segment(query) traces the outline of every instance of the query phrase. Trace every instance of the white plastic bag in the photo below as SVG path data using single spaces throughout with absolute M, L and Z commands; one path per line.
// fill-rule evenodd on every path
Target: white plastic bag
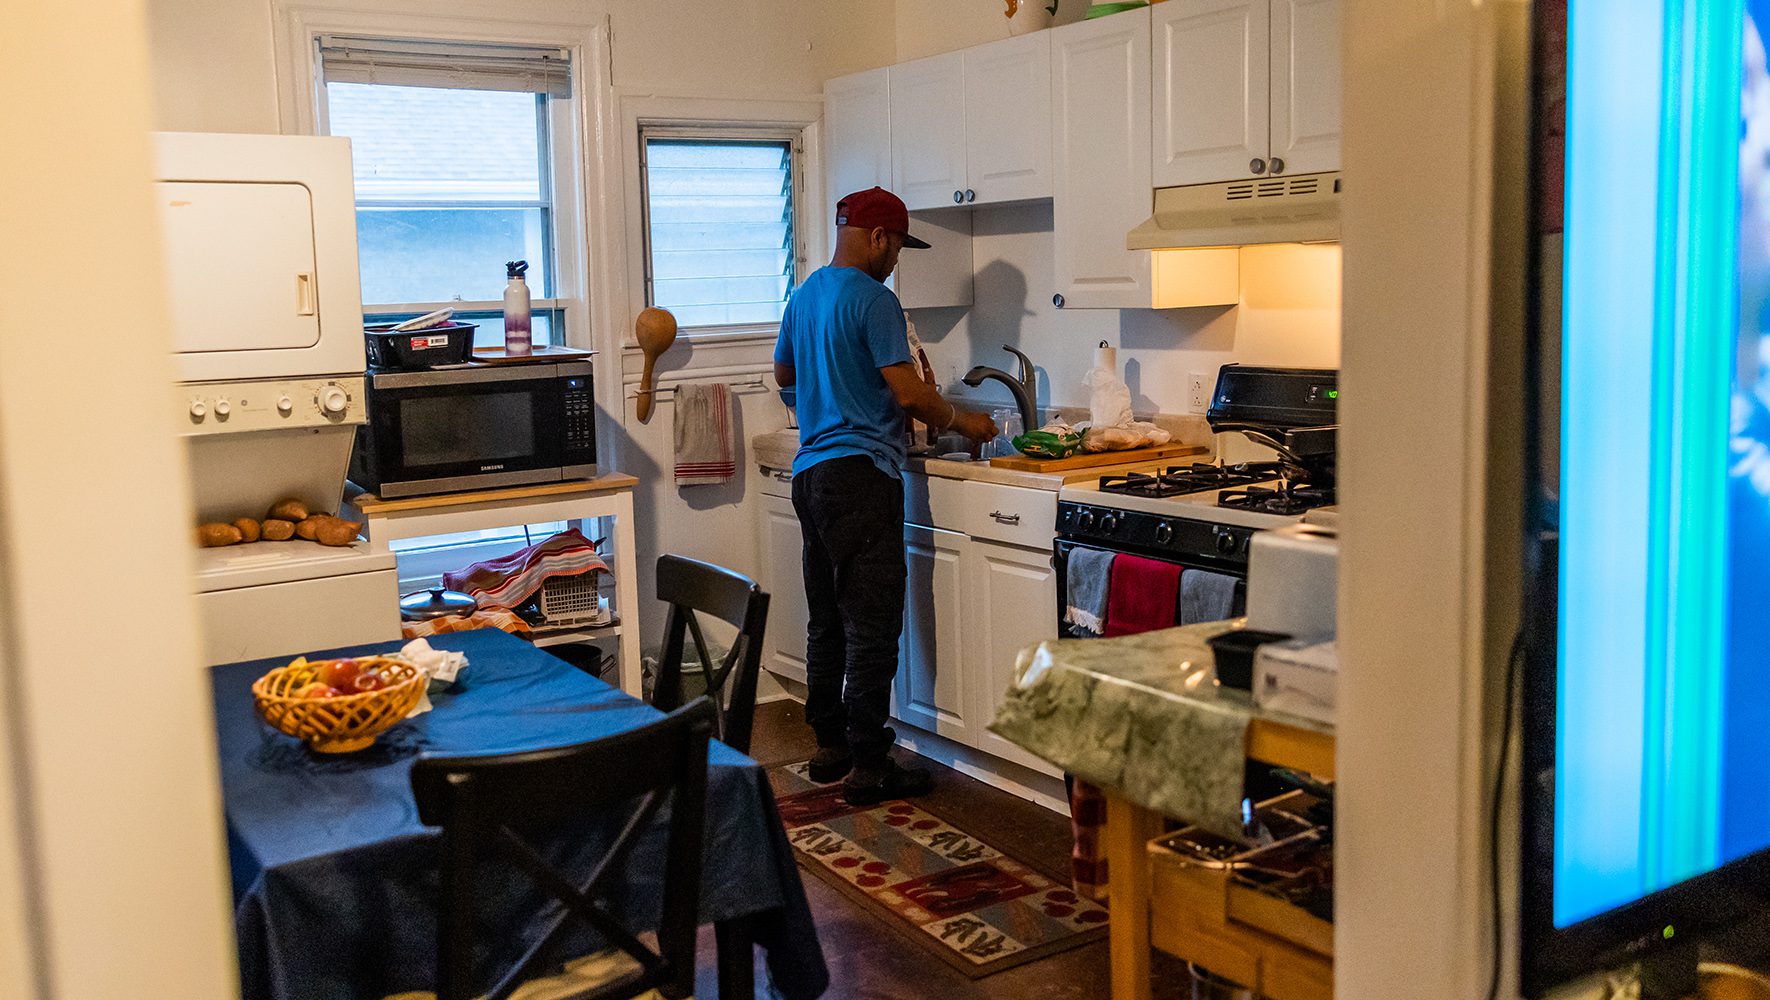
M 1172 440 L 1171 433 L 1151 423 L 1134 421 L 1124 426 L 1108 427 L 1091 427 L 1085 432 L 1082 449 L 1087 452 L 1101 452 L 1160 446 Z
M 1131 395 L 1128 387 L 1114 370 L 1097 367 L 1090 370 L 1083 379 L 1090 392 L 1090 426 L 1099 429 L 1127 426 L 1132 422 Z

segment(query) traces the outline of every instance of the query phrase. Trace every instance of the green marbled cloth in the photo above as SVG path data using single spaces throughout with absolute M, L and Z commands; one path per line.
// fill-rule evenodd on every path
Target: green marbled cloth
M 1241 620 L 1191 625 L 1118 638 L 1048 641 L 1020 653 L 1015 680 L 989 730 L 1087 781 L 1111 789 L 1131 802 L 1229 837 L 1240 837 L 1248 725 L 1260 713 L 1246 692 L 1217 685 L 1209 638 L 1242 625 Z

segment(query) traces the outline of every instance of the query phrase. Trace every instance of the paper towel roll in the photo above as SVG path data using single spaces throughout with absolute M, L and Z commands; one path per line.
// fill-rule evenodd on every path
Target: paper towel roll
M 1116 375 L 1118 373 L 1117 350 L 1103 343 L 1096 349 L 1094 366 L 1111 372 Z

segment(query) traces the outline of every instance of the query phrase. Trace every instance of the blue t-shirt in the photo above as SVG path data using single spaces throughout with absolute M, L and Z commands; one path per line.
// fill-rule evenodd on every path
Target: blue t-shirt
M 903 435 L 905 415 L 879 369 L 911 361 L 904 313 L 895 293 L 857 268 L 826 266 L 811 274 L 793 294 L 787 306 L 776 347 L 775 362 L 795 367 L 797 408 L 801 443 L 792 468 L 795 475 L 823 461 L 846 456 L 867 456 L 886 474 L 898 479 L 906 457 Z

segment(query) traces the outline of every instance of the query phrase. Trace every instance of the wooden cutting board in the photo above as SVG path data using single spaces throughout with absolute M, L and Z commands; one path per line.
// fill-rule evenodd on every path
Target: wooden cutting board
M 1092 453 L 1080 453 L 1061 459 L 1042 459 L 1025 456 L 994 457 L 989 461 L 992 467 L 1035 473 L 1058 472 L 1100 466 L 1115 466 L 1202 454 L 1207 450 L 1199 446 L 1175 443 L 1156 447 Z

